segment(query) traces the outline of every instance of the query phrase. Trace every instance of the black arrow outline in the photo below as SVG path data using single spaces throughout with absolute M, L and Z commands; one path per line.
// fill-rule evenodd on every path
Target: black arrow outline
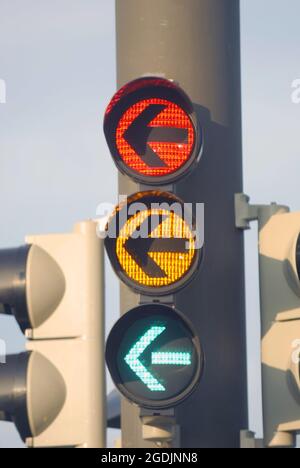
M 157 228 L 158 227 L 165 222 L 169 215 L 156 216 L 153 219 L 153 215 L 149 215 L 147 219 L 143 222 L 135 232 L 136 233 L 143 233 L 143 229 L 146 228 L 148 233 L 149 231 L 150 220 L 152 220 L 151 227 L 152 231 L 148 238 L 138 237 L 129 237 L 124 244 L 126 250 L 136 263 L 149 277 L 156 278 L 166 278 L 167 276 L 166 272 L 161 269 L 157 264 L 149 255 L 150 252 L 182 253 L 187 253 L 186 244 L 189 239 L 181 238 L 152 238 L 150 237 Z
M 127 142 L 139 156 L 148 167 L 159 168 L 167 167 L 167 164 L 160 158 L 158 154 L 154 152 L 148 143 L 152 142 L 171 143 L 175 143 L 188 144 L 188 129 L 172 127 L 151 127 L 149 125 L 159 114 L 165 110 L 168 106 L 164 104 L 150 104 L 147 108 L 142 111 L 138 116 L 130 125 L 124 133 L 124 137 Z

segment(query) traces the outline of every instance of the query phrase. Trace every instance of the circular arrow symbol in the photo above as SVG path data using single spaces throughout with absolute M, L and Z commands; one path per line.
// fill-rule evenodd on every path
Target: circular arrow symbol
M 191 100 L 183 90 L 172 81 L 155 77 L 149 77 L 135 80 L 122 87 L 112 98 L 105 113 L 104 124 L 104 132 L 114 161 L 120 171 L 126 174 L 138 182 L 153 185 L 167 184 L 179 179 L 188 174 L 198 162 L 202 153 L 203 143 L 202 129 L 199 124 L 197 114 Z
M 117 243 L 117 252 L 120 263 L 133 279 L 139 278 L 145 285 L 166 285 L 175 281 L 185 274 L 192 262 L 196 253 L 194 235 L 189 229 L 184 220 L 177 215 L 166 210 L 154 209 L 142 211 L 130 218 L 121 231 Z M 150 225 L 152 231 L 148 234 Z
M 152 222 L 152 231 L 149 237 L 147 238 L 136 237 L 137 230 L 125 243 L 125 248 L 135 261 L 140 268 L 149 276 L 155 278 L 166 278 L 167 274 L 151 257 L 150 255 L 166 252 L 176 254 L 186 254 L 187 252 L 186 246 L 190 240 L 181 238 L 164 239 L 151 237 L 160 226 L 165 222 L 170 222 L 169 216 L 164 215 L 160 217 L 154 217 L 154 223 Z M 144 232 L 144 224 L 148 229 L 149 221 L 148 217 L 139 228 L 139 232 Z
M 176 290 L 181 288 L 190 281 L 199 267 L 202 256 L 202 249 L 197 249 L 196 240 L 197 233 L 195 224 L 191 214 L 183 202 L 170 193 L 148 191 L 135 194 L 123 204 L 118 207 L 106 226 L 107 236 L 105 240 L 105 246 L 113 267 L 118 276 L 129 286 L 137 291 L 145 294 L 156 295 L 172 294 Z
M 188 128 L 181 128 L 162 126 L 152 126 L 150 125 L 161 113 L 166 110 L 168 106 L 165 104 L 151 104 L 140 113 L 127 129 L 124 134 L 124 137 L 127 142 L 141 158 L 144 163 L 149 167 L 165 167 L 169 165 L 155 152 L 153 150 L 149 144 L 154 142 L 159 143 L 188 144 Z
M 114 326 L 108 338 L 106 349 L 106 361 L 114 383 L 121 393 L 131 401 L 148 408 L 164 408 L 171 407 L 179 403 L 189 396 L 199 382 L 203 369 L 204 358 L 199 339 L 192 325 L 185 316 L 173 308 L 162 304 L 147 304 L 133 309 L 122 316 Z
M 142 355 L 149 347 L 162 333 L 166 331 L 166 326 L 151 326 L 139 340 L 134 344 L 125 358 L 125 361 L 130 368 L 142 382 L 146 385 L 148 389 L 154 392 L 166 390 L 165 386 L 147 369 L 140 359 Z M 192 364 L 190 352 L 153 352 L 151 356 L 151 365 L 165 365 L 188 366 Z

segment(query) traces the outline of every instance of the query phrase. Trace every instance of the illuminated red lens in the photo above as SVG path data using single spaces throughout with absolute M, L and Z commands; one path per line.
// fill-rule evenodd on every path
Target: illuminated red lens
M 163 99 L 153 98 L 139 101 L 128 109 L 119 121 L 116 132 L 116 145 L 120 156 L 124 163 L 133 171 L 144 176 L 157 177 L 169 175 L 177 171 L 187 163 L 193 152 L 196 137 L 194 125 L 185 110 L 173 102 Z M 169 141 L 156 141 L 152 139 L 147 140 L 145 147 L 149 146 L 161 162 L 161 164 L 147 164 L 147 161 L 143 158 L 143 154 L 138 154 L 126 139 L 126 133 L 129 128 L 146 109 L 154 105 L 161 105 L 163 110 L 152 120 L 148 123 L 148 127 L 168 130 L 173 129 L 180 129 L 184 130 L 186 137 L 181 141 L 173 141 L 171 136 Z

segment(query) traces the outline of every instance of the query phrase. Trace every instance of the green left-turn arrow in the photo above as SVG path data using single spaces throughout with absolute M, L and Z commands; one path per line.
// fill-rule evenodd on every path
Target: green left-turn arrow
M 157 365 L 174 365 L 183 366 L 190 365 L 192 364 L 191 359 L 191 353 L 187 352 L 153 352 L 152 355 L 152 364 Z
M 134 345 L 126 356 L 125 361 L 131 369 L 148 388 L 153 392 L 164 391 L 166 390 L 164 386 L 150 373 L 142 363 L 139 358 L 148 347 L 152 343 L 165 331 L 166 327 L 160 326 L 153 326 L 147 330 L 147 331 Z

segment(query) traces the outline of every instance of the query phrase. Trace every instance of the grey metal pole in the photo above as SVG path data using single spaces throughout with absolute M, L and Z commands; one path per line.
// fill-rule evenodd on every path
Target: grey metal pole
M 176 307 L 188 316 L 196 326 L 204 348 L 206 359 L 206 368 L 202 382 L 195 394 L 176 410 L 177 422 L 181 428 L 181 447 L 239 447 L 240 430 L 248 429 L 245 317 L 243 234 L 235 229 L 234 204 L 234 194 L 242 191 L 242 165 L 239 6 L 239 0 L 116 0 L 117 50 L 117 72 L 119 86 L 144 74 L 162 75 L 177 81 L 190 96 L 195 105 L 205 133 L 205 148 L 199 167 L 190 177 L 176 186 L 177 194 L 188 202 L 205 202 L 205 260 L 200 273 L 194 282 L 176 297 Z M 142 440 L 138 410 L 126 402 L 122 402 L 122 434 L 124 447 L 142 447 L 148 445 Z M 121 298 L 121 314 L 137 304 L 138 298 L 122 285 Z M 134 193 L 139 187 L 121 175 L 120 180 L 120 194 Z

